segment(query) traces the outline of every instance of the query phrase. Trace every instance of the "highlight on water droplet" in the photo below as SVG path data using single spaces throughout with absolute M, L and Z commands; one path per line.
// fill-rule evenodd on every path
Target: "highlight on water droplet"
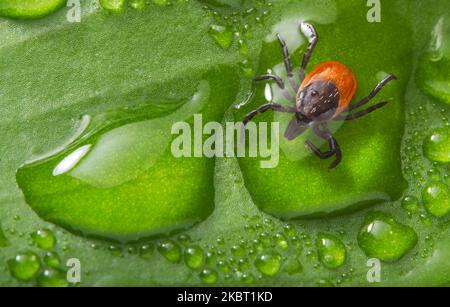
M 422 191 L 422 198 L 424 206 L 428 212 L 434 216 L 439 217 L 444 217 L 450 213 L 450 188 L 445 184 L 441 182 L 433 181 L 426 184 Z
M 445 163 L 450 162 L 450 127 L 442 127 L 444 128 L 435 129 L 425 140 L 423 144 L 423 150 L 425 155 L 429 160 L 434 161 Z
M 413 229 L 396 221 L 392 216 L 382 212 L 372 212 L 367 215 L 358 235 L 358 243 L 360 247 L 368 257 L 377 258 L 382 261 L 388 262 L 392 262 L 400 259 L 417 244 L 417 235 Z
M 346 249 L 343 243 L 335 236 L 323 233 L 319 233 L 317 236 L 316 245 L 317 250 L 319 259 L 324 266 L 331 269 L 335 269 L 341 266 L 345 263 L 346 257 Z
M 18 254 L 12 259 L 8 260 L 8 267 L 11 275 L 15 278 L 21 281 L 29 281 L 35 277 L 36 277 L 41 267 L 40 259 L 36 254 L 30 251 Z

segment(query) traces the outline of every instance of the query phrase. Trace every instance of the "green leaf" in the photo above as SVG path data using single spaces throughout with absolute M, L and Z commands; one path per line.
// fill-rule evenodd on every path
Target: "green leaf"
M 441 62 L 431 63 L 428 55 L 435 28 L 442 16 L 445 28 L 449 17 L 447 3 L 382 2 L 381 23 L 368 23 L 366 2 L 342 0 L 242 1 L 173 1 L 172 5 L 149 4 L 137 11 L 129 1 L 120 14 L 110 14 L 92 1 L 82 1 L 80 24 L 67 21 L 67 7 L 39 20 L 0 20 L 0 108 L 2 136 L 0 140 L 0 270 L 0 285 L 66 285 L 64 267 L 69 258 L 79 258 L 82 268 L 82 285 L 300 285 L 372 285 L 367 279 L 368 257 L 388 255 L 389 264 L 382 263 L 382 285 L 449 285 L 449 215 L 438 204 L 422 198 L 421 192 L 431 183 L 448 188 L 449 169 L 439 150 L 439 159 L 421 149 L 429 136 L 448 125 L 449 111 L 444 92 L 427 81 L 434 80 L 445 82 L 447 68 L 445 51 Z M 290 43 L 292 63 L 298 68 L 306 44 L 295 25 L 306 20 L 316 25 L 321 39 L 308 70 L 320 62 L 337 59 L 353 69 L 360 85 L 355 98 L 364 97 L 385 73 L 395 73 L 400 81 L 390 84 L 378 95 L 376 101 L 390 100 L 387 107 L 355 122 L 345 123 L 336 134 L 345 156 L 337 170 L 327 172 L 328 161 L 322 161 L 304 152 L 302 139 L 282 143 L 278 168 L 261 170 L 258 159 L 217 158 L 174 158 L 169 151 L 171 121 L 185 120 L 192 123 L 197 92 L 204 121 L 240 121 L 245 112 L 263 103 L 264 85 L 253 85 L 251 77 L 281 63 L 281 53 L 273 37 L 276 30 Z M 371 252 L 357 236 L 367 220 L 376 215 L 388 217 L 398 234 L 408 232 L 408 244 L 393 247 L 390 241 L 370 245 Z M 50 268 L 45 258 L 49 251 L 28 242 L 40 228 L 55 238 L 51 252 L 62 261 L 60 267 Z M 89 151 L 71 171 L 53 177 L 54 167 L 76 150 L 90 144 Z M 224 48 L 210 30 L 213 25 L 227 28 Z M 333 211 L 333 215 L 312 219 L 298 218 L 287 223 L 279 219 Z M 339 242 L 331 251 L 313 243 L 325 236 Z M 258 118 L 262 121 L 280 121 L 283 127 L 289 118 L 267 113 Z M 418 199 L 417 211 L 403 210 L 402 199 Z M 117 150 L 96 154 L 106 139 L 114 142 Z M 25 266 L 10 265 L 21 255 L 34 255 Z M 367 208 L 353 208 L 361 198 L 371 201 Z M 104 238 L 125 241 L 141 238 L 139 242 L 112 243 Z M 331 252 L 338 262 L 327 262 Z M 439 217 L 428 214 L 438 208 Z M 32 17 L 42 17 L 36 9 Z

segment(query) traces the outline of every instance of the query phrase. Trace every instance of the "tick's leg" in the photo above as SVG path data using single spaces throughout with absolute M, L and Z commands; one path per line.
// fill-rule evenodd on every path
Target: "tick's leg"
M 245 117 L 243 121 L 244 126 L 250 121 L 257 115 L 265 112 L 269 110 L 277 111 L 278 112 L 295 113 L 295 112 L 294 108 L 287 108 L 279 104 L 273 103 L 266 103 L 268 104 L 261 105 L 259 108 L 252 111 L 248 113 Z
M 288 79 L 290 83 L 291 87 L 296 94 L 297 91 L 299 86 L 295 84 L 294 76 L 292 70 L 292 66 L 290 60 L 290 56 L 286 43 L 281 37 L 278 33 L 276 36 L 280 44 L 283 54 L 284 63 Z
M 305 77 L 305 71 L 312 54 L 317 44 L 318 40 L 318 35 L 316 29 L 311 24 L 307 23 L 302 23 L 300 27 L 300 30 L 308 37 L 309 43 L 308 49 L 306 51 L 304 55 L 302 60 L 302 64 L 300 70 L 300 83 L 302 82 Z M 305 33 L 308 31 L 310 33 Z
M 359 118 L 372 112 L 386 105 L 389 102 L 382 102 L 377 104 L 376 104 L 366 109 L 352 114 L 344 115 L 339 115 L 334 118 L 334 120 L 353 120 Z
M 294 100 L 293 98 L 286 89 L 285 85 L 283 81 L 278 75 L 272 74 L 265 74 L 267 75 L 263 75 L 255 77 L 254 81 L 259 81 L 272 80 L 276 82 L 279 88 L 280 88 L 283 95 L 288 101 L 293 102 Z
M 388 83 L 393 80 L 394 80 L 398 79 L 393 75 L 388 75 L 381 81 L 377 84 L 377 85 L 371 92 L 368 96 L 358 102 L 351 105 L 350 105 L 348 110 L 351 111 L 367 103 L 376 96 L 379 91 Z
M 305 143 L 319 158 L 324 159 L 331 158 L 333 155 L 337 158 L 330 164 L 329 169 L 333 169 L 340 163 L 342 159 L 342 155 L 339 144 L 326 127 L 322 130 L 317 126 L 313 126 L 313 130 L 319 137 L 328 141 L 329 150 L 324 152 L 315 146 L 311 141 L 307 140 Z

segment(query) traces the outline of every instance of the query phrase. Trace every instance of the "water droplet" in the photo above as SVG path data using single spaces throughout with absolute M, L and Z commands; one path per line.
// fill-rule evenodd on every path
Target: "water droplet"
M 189 235 L 186 234 L 182 234 L 178 236 L 178 242 L 180 243 L 184 246 L 188 246 L 191 242 L 192 240 Z
M 287 250 L 289 246 L 288 242 L 286 238 L 283 234 L 279 233 L 277 233 L 274 238 L 275 243 L 279 248 L 283 250 Z
M 233 255 L 237 257 L 241 257 L 245 256 L 245 251 L 242 247 L 238 245 L 234 245 L 233 247 L 232 245 L 231 251 Z
M 333 269 L 337 268 L 343 265 L 346 259 L 346 250 L 344 245 L 337 237 L 327 234 L 319 233 L 317 237 L 316 245 L 319 259 L 325 267 Z
M 38 286 L 47 287 L 65 287 L 69 285 L 68 281 L 67 280 L 66 273 L 61 270 L 52 268 L 46 268 L 37 278 L 37 282 Z
M 19 280 L 24 281 L 28 281 L 34 278 L 38 273 L 41 267 L 39 257 L 34 253 L 30 251 L 16 255 L 13 259 L 8 260 L 8 264 L 9 270 L 12 276 Z
M 113 13 L 119 13 L 123 12 L 125 5 L 125 0 L 100 0 L 100 5 L 107 11 Z
M 53 268 L 59 268 L 61 264 L 61 261 L 59 255 L 54 252 L 47 252 L 45 255 L 43 260 L 46 265 Z
M 33 241 L 39 248 L 48 250 L 54 248 L 55 244 L 56 244 L 56 240 L 53 234 L 50 230 L 46 229 L 41 229 L 31 234 L 31 237 Z
M 145 0 L 129 0 L 129 6 L 133 8 L 134 9 L 140 10 L 144 9 L 145 5 Z
M 227 49 L 230 47 L 233 41 L 233 33 L 230 28 L 220 25 L 211 25 L 210 28 L 209 33 L 222 48 Z
M 303 269 L 301 262 L 297 259 L 296 258 L 292 259 L 292 258 L 286 261 L 284 265 L 283 270 L 290 275 L 301 273 Z
M 272 252 L 268 253 L 266 253 L 259 255 L 255 261 L 255 267 L 262 273 L 266 275 L 272 276 L 277 274 L 280 270 L 281 262 L 281 257 L 278 253 Z
M 0 7 L 0 16 L 13 18 L 18 19 L 34 19 L 41 18 L 50 14 L 54 12 L 65 5 L 66 0 L 42 0 L 38 1 L 32 0 L 23 0 L 19 1 L 15 0 L 3 0 Z
M 204 255 L 203 251 L 200 247 L 196 246 L 191 246 L 185 249 L 184 256 L 185 264 L 190 268 L 195 270 L 196 269 L 200 269 L 202 266 L 204 262 Z
M 417 244 L 417 235 L 411 227 L 399 223 L 390 215 L 380 212 L 372 212 L 366 216 L 364 224 L 358 235 L 358 244 L 368 257 L 373 257 L 388 262 L 395 261 L 401 258 Z
M 181 249 L 178 244 L 171 240 L 164 240 L 158 244 L 158 250 L 163 257 L 170 262 L 175 263 L 176 263 L 180 262 L 181 258 Z
M 424 154 L 429 160 L 434 161 L 446 163 L 450 162 L 450 127 L 446 127 L 434 130 L 425 140 L 423 146 Z
M 200 278 L 204 283 L 209 284 L 214 284 L 216 283 L 218 279 L 218 275 L 217 272 L 211 269 L 205 269 L 203 270 L 202 270 L 200 274 L 199 273 Z
M 230 270 L 230 268 L 226 262 L 227 261 L 221 260 L 220 259 L 217 263 L 217 267 L 219 271 L 226 273 L 228 273 Z
M 431 214 L 437 217 L 442 217 L 447 215 L 450 211 L 450 191 L 449 187 L 445 184 L 440 182 L 432 181 L 425 186 L 422 191 L 422 197 L 423 203 L 427 211 Z
M 152 257 L 154 248 L 153 244 L 149 243 L 145 244 L 144 244 L 139 247 L 139 253 L 140 257 L 145 258 L 143 259 L 148 259 Z
M 401 204 L 402 208 L 408 212 L 415 213 L 416 213 L 420 210 L 419 201 L 416 197 L 412 196 L 405 196 L 402 200 Z

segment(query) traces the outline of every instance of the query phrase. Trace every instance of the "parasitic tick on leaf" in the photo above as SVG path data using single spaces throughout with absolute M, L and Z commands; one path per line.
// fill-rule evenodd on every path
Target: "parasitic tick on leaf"
M 329 151 L 322 151 L 309 140 L 304 143 L 321 159 L 325 159 L 335 156 L 335 160 L 330 164 L 329 169 L 335 168 L 342 161 L 342 153 L 339 145 L 327 126 L 328 122 L 332 120 L 353 120 L 370 113 L 386 105 L 387 101 L 381 102 L 354 113 L 349 113 L 366 104 L 375 97 L 378 92 L 389 82 L 397 78 L 393 75 L 388 75 L 372 90 L 368 96 L 357 102 L 350 105 L 358 84 L 354 74 L 346 65 L 336 61 L 329 61 L 321 63 L 305 76 L 305 70 L 318 40 L 318 36 L 314 27 L 307 23 L 302 23 L 300 27 L 303 33 L 309 31 L 309 46 L 303 57 L 300 72 L 300 86 L 295 82 L 288 49 L 284 40 L 277 33 L 277 38 L 281 46 L 283 54 L 285 67 L 290 86 L 296 92 L 296 96 L 292 97 L 287 90 L 284 81 L 277 74 L 268 74 L 256 77 L 255 81 L 270 80 L 275 81 L 285 97 L 292 102 L 293 106 L 287 107 L 271 102 L 263 105 L 247 114 L 243 121 L 244 126 L 258 114 L 271 110 L 278 112 L 294 113 L 294 117 L 289 123 L 284 135 L 288 140 L 292 140 L 311 127 L 315 134 L 328 142 Z

